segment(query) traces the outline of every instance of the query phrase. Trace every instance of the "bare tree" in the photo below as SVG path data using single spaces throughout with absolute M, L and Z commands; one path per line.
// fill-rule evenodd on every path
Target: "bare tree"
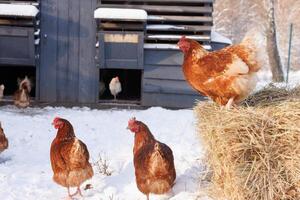
M 273 77 L 273 81 L 278 82 L 284 81 L 282 66 L 277 40 L 277 31 L 275 19 L 275 0 L 270 0 L 269 12 L 268 21 L 269 25 L 268 26 L 266 36 L 267 34 L 267 50 L 269 58 L 269 61 Z

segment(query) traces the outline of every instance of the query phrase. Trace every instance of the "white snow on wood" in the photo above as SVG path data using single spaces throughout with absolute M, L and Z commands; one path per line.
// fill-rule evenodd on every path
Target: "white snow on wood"
M 144 48 L 147 49 L 179 49 L 179 47 L 175 44 L 161 44 L 157 43 L 159 44 L 144 44 Z M 208 50 L 211 50 L 211 46 L 209 45 L 203 45 L 204 48 Z
M 99 8 L 94 11 L 94 18 L 99 19 L 115 19 L 134 20 L 146 20 L 147 18 L 147 13 L 145 10 L 139 9 L 132 9 L 114 8 Z
M 17 16 L 30 17 L 34 17 L 38 14 L 39 10 L 34 6 L 33 5 L 29 5 L 11 4 L 0 4 L 0 16 Z
M 37 36 L 40 34 L 40 29 L 36 30 L 38 31 L 35 31 L 34 35 Z
M 40 38 L 36 39 L 35 40 L 35 45 L 39 45 L 40 41 Z
M 232 44 L 232 41 L 228 38 L 215 31 L 211 31 L 211 42 L 216 42 L 221 43 Z
M 154 20 L 159 19 L 163 20 L 165 18 L 163 17 L 152 15 L 148 15 L 147 19 L 150 20 Z
M 172 29 L 183 30 L 186 28 L 182 26 L 166 25 L 147 25 L 146 28 L 148 30 L 168 30 Z
M 148 35 L 147 38 L 156 39 L 177 39 L 179 40 L 182 36 L 180 35 Z M 186 36 L 186 38 L 197 40 L 209 40 L 210 38 L 209 36 L 195 35 L 191 36 Z

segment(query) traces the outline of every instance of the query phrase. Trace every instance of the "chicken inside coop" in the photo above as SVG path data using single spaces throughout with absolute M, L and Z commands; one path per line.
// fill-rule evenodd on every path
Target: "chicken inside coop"
M 112 100 L 116 102 L 121 101 L 140 101 L 141 95 L 141 80 L 142 72 L 141 70 L 123 69 L 101 69 L 100 72 L 99 85 L 98 90 L 99 88 L 99 98 L 100 102 L 103 101 Z
M 3 101 L 12 99 L 14 94 L 19 88 L 18 82 L 19 84 L 20 80 L 22 80 L 27 76 L 31 83 L 31 90 L 29 95 L 32 97 L 35 97 L 35 90 L 36 72 L 36 68 L 27 66 L 22 67 L 12 66 L 0 66 L 0 85 L 4 85 L 5 87 L 3 97 Z

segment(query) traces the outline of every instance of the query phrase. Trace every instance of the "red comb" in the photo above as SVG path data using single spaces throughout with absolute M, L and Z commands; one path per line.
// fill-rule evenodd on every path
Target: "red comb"
M 136 118 L 135 117 L 131 118 L 128 122 L 128 124 L 132 124 L 136 122 Z
M 185 37 L 187 36 L 183 35 L 180 40 L 181 41 L 183 41 L 187 38 Z
M 54 122 L 55 122 L 61 119 L 60 117 L 55 117 L 53 121 Z

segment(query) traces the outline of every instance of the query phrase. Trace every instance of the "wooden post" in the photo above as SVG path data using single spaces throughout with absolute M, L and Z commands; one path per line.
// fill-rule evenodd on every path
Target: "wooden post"
M 292 44 L 293 30 L 293 25 L 291 22 L 290 27 L 289 41 L 288 56 L 287 71 L 286 79 L 286 83 L 288 83 L 289 77 L 290 66 L 291 58 L 291 48 Z

